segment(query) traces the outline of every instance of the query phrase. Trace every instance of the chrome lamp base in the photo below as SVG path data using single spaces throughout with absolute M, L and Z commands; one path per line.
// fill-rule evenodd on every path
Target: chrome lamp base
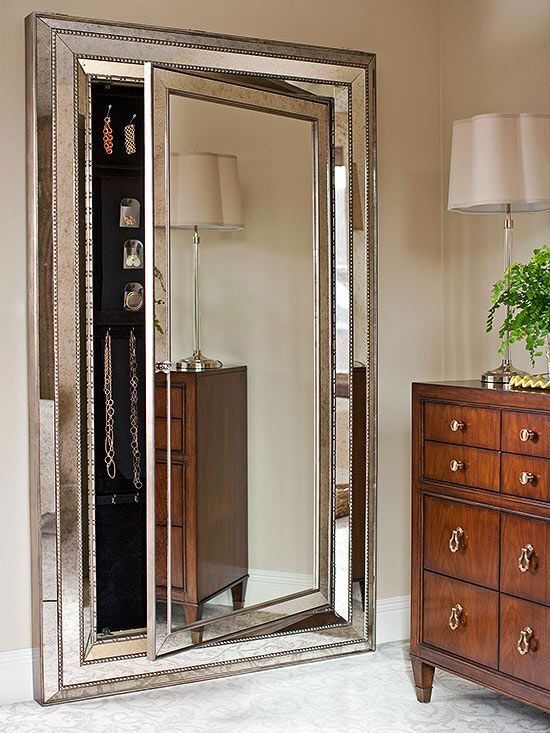
M 527 373 L 517 368 L 508 360 L 504 359 L 498 368 L 485 372 L 481 376 L 482 383 L 499 385 L 508 384 L 512 377 L 518 375 L 524 377 Z
M 175 367 L 176 371 L 184 372 L 185 371 L 203 371 L 209 369 L 214 369 L 222 367 L 223 365 L 221 361 L 214 359 L 207 358 L 199 349 L 198 351 L 194 351 L 192 355 L 176 362 Z

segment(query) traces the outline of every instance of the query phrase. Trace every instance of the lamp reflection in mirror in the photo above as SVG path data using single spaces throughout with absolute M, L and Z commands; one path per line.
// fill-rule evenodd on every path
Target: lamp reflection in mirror
M 486 114 L 455 121 L 453 127 L 448 210 L 466 213 L 504 213 L 504 265 L 506 271 L 512 261 L 513 212 L 539 212 L 550 211 L 550 114 L 525 114 Z M 507 384 L 514 374 L 526 374 L 512 365 L 509 345 L 500 366 L 482 375 L 482 381 L 488 384 Z
M 200 260 L 200 230 L 235 231 L 243 229 L 242 201 L 236 156 L 206 152 L 173 153 L 170 157 L 170 227 L 174 229 L 186 229 L 193 230 L 194 263 L 193 268 L 193 353 L 177 362 L 174 367 L 180 371 L 197 371 L 222 367 L 222 361 L 206 357 L 201 351 L 200 294 L 199 268 Z

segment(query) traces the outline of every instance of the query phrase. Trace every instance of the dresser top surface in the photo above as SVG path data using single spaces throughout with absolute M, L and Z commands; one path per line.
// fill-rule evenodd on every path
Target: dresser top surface
M 488 404 L 496 406 L 506 406 L 527 409 L 550 410 L 550 391 L 521 389 L 510 389 L 506 386 L 496 385 L 489 386 L 478 380 L 456 380 L 451 381 L 417 382 L 412 383 L 413 395 L 437 399 L 461 400 L 468 402 Z
M 470 380 L 431 381 L 423 382 L 416 382 L 412 384 L 431 386 L 451 387 L 470 389 L 479 389 L 485 392 L 502 392 L 522 394 L 546 394 L 550 396 L 550 389 L 546 393 L 542 390 L 515 389 L 511 389 L 506 385 L 488 385 L 480 380 L 475 380 Z

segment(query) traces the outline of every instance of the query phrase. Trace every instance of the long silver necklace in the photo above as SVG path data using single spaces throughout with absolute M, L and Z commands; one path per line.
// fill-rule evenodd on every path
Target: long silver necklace
M 136 339 L 133 327 L 130 332 L 129 343 L 129 360 L 130 382 L 130 424 L 131 444 L 133 467 L 133 479 L 134 487 L 139 491 L 142 487 L 142 482 L 140 476 L 140 462 L 141 456 L 139 448 L 138 397 L 138 382 L 136 344 Z
M 112 346 L 110 329 L 108 329 L 105 337 L 104 348 L 104 385 L 105 407 L 105 463 L 108 476 L 113 480 L 116 476 L 116 471 L 114 441 L 114 423 L 115 409 L 112 388 Z

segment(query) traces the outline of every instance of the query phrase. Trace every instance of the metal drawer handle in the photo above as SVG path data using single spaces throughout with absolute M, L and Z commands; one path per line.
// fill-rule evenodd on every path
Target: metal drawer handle
M 521 552 L 518 560 L 518 564 L 519 570 L 523 573 L 527 572 L 534 564 L 534 549 L 532 545 L 528 544 L 521 548 Z
M 517 643 L 517 649 L 520 655 L 525 656 L 530 650 L 531 646 L 531 642 L 533 638 L 533 633 L 532 629 L 527 625 L 520 633 L 520 637 Z
M 522 485 L 526 485 L 534 482 L 535 476 L 532 472 L 521 472 L 519 476 L 519 480 Z
M 465 422 L 459 420 L 453 419 L 450 424 L 450 429 L 454 432 L 462 431 L 464 430 L 466 426 Z
M 458 528 L 454 529 L 448 543 L 449 548 L 452 553 L 456 553 L 460 548 L 462 540 L 464 536 L 464 532 L 462 528 L 458 527 Z
M 456 604 L 456 605 L 452 607 L 451 612 L 448 623 L 451 630 L 455 631 L 461 624 L 463 619 L 463 615 L 464 609 L 460 604 Z
M 456 472 L 463 469 L 465 465 L 463 461 L 454 459 L 450 461 L 450 470 L 454 472 Z
M 534 439 L 536 437 L 536 433 L 530 429 L 524 428 L 522 429 L 521 429 L 519 433 L 519 437 L 522 442 L 527 442 Z

